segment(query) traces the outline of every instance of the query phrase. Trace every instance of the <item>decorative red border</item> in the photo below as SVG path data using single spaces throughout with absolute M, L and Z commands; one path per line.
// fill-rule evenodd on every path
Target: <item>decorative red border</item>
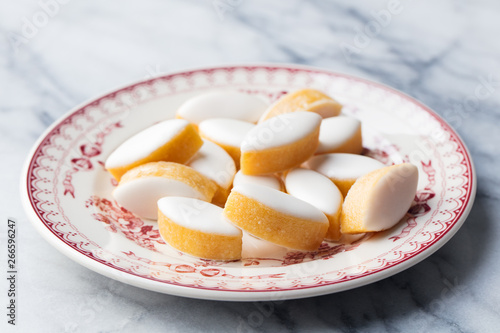
M 258 70 L 265 70 L 269 72 L 278 71 L 288 71 L 292 76 L 296 73 L 321 74 L 329 77 L 342 78 L 367 84 L 397 95 L 403 99 L 416 105 L 427 112 L 441 125 L 442 129 L 450 134 L 450 138 L 457 146 L 457 152 L 464 157 L 460 163 L 467 169 L 464 174 L 467 178 L 467 182 L 462 186 L 465 192 L 460 198 L 461 204 L 454 212 L 455 218 L 447 224 L 447 228 L 430 241 L 426 243 L 421 243 L 419 249 L 410 253 L 405 253 L 397 260 L 389 262 L 385 261 L 379 269 L 373 269 L 361 274 L 351 275 L 344 275 L 340 280 L 330 281 L 319 281 L 317 285 L 303 286 L 282 289 L 275 287 L 271 291 L 281 291 L 307 289 L 336 284 L 361 278 L 389 269 L 419 255 L 446 235 L 463 215 L 471 200 L 472 189 L 474 188 L 473 169 L 470 157 L 464 144 L 452 128 L 433 111 L 421 103 L 402 93 L 386 86 L 363 79 L 353 77 L 348 75 L 307 68 L 293 68 L 277 66 L 230 66 L 188 71 L 164 76 L 137 83 L 115 91 L 99 98 L 90 103 L 83 106 L 64 118 L 45 136 L 36 149 L 29 163 L 27 175 L 27 192 L 33 210 L 41 221 L 52 234 L 68 246 L 87 257 L 114 269 L 153 281 L 191 288 L 222 291 L 253 292 L 269 292 L 271 289 L 223 289 L 215 287 L 208 287 L 197 285 L 188 285 L 172 281 L 163 281 L 119 267 L 95 256 L 92 252 L 83 250 L 78 244 L 68 239 L 65 235 L 54 228 L 54 223 L 47 212 L 37 207 L 39 201 L 36 197 L 35 193 L 37 189 L 33 182 L 38 181 L 36 169 L 40 166 L 38 159 L 44 157 L 44 149 L 50 145 L 52 137 L 61 134 L 62 128 L 67 125 L 72 123 L 76 117 L 84 114 L 86 108 L 90 106 L 96 106 L 105 99 L 114 98 L 119 93 L 132 91 L 137 87 L 143 85 L 150 85 L 159 80 L 171 81 L 178 77 L 183 77 L 189 79 L 192 75 L 197 73 L 212 74 L 219 71 L 225 71 L 229 75 L 236 70 L 244 70 L 250 72 Z

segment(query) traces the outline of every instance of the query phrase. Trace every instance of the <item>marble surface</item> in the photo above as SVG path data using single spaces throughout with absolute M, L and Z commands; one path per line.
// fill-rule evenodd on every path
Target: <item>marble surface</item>
M 18 315 L 16 328 L 8 325 L 2 310 L 1 332 L 195 332 L 199 331 L 280 332 L 496 332 L 500 324 L 500 149 L 500 92 L 500 46 L 498 42 L 500 5 L 497 1 L 276 1 L 224 0 L 198 1 L 72 1 L 66 0 L 14 1 L 0 0 L 0 117 L 1 183 L 0 268 L 6 272 L 6 221 L 9 216 L 18 220 Z M 19 173 L 27 153 L 39 135 L 55 120 L 77 104 L 120 85 L 164 72 L 202 66 L 244 62 L 271 62 L 307 64 L 356 75 L 393 86 L 429 105 L 453 125 L 466 142 L 474 159 L 478 177 L 478 190 L 475 204 L 467 221 L 450 242 L 426 260 L 408 270 L 374 284 L 337 294 L 277 303 L 235 303 L 196 300 L 160 294 L 118 283 L 82 267 L 58 252 L 38 235 L 23 212 L 18 193 Z M 5 310 L 7 286 L 3 277 L 0 286 L 0 305 Z

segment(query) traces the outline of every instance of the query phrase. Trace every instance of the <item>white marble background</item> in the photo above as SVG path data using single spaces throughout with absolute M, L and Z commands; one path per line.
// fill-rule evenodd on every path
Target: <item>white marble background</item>
M 0 146 L 2 161 L 0 168 L 1 227 L 0 264 L 3 273 L 6 269 L 6 219 L 13 216 L 18 222 L 19 241 L 18 325 L 14 328 L 6 325 L 5 310 L 0 311 L 1 332 L 218 332 L 222 331 L 317 332 L 497 332 L 500 326 L 500 58 L 500 3 L 496 1 L 404 1 L 394 8 L 394 1 L 268 1 L 260 0 L 154 1 L 0 0 Z M 76 105 L 103 92 L 135 80 L 167 71 L 218 64 L 262 61 L 307 64 L 357 75 L 393 86 L 431 106 L 457 129 L 470 149 L 475 161 L 479 182 L 476 203 L 465 225 L 448 244 L 426 260 L 406 271 L 372 285 L 337 294 L 280 303 L 234 303 L 196 300 L 160 294 L 118 283 L 82 267 L 59 253 L 37 234 L 22 210 L 18 192 L 19 172 L 28 151 L 37 138 L 53 121 Z M 373 26 L 374 12 L 394 11 L 377 32 L 366 40 L 360 32 Z M 0 309 L 6 309 L 6 282 L 0 273 Z

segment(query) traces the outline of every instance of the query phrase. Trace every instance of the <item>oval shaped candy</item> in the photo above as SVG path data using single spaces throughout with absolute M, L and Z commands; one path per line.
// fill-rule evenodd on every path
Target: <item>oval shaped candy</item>
M 332 180 L 339 189 L 343 195 L 345 197 L 351 187 L 359 177 L 377 169 L 384 167 L 384 164 L 372 158 L 360 155 L 341 153 L 334 153 L 315 156 L 303 164 L 309 169 L 314 170 L 324 175 Z
M 211 180 L 195 170 L 184 165 L 170 162 L 152 162 L 137 167 L 124 174 L 119 184 L 113 191 L 113 196 L 119 205 L 141 217 L 152 219 L 157 219 L 157 208 L 156 204 L 159 199 L 166 196 L 179 196 L 190 197 L 206 201 L 211 201 L 217 189 L 217 185 Z
M 335 153 L 342 153 L 361 154 L 363 150 L 362 141 L 361 123 L 358 119 L 346 116 L 340 116 L 323 119 L 320 127 L 319 144 L 316 154 Z
M 311 204 L 323 212 L 328 219 L 329 223 L 328 231 L 325 238 L 329 240 L 338 240 L 341 238 L 340 225 L 340 216 L 343 200 L 342 194 L 332 181 L 328 178 L 312 170 L 302 169 L 298 168 L 287 173 L 285 180 L 285 186 L 287 193 L 295 197 Z
M 241 171 L 238 171 L 235 176 L 233 182 L 233 186 L 238 186 L 246 184 L 255 184 L 265 186 L 281 191 L 283 191 L 283 185 L 281 179 L 275 175 L 252 176 L 243 174 Z
M 235 91 L 212 91 L 193 97 L 182 104 L 177 111 L 177 118 L 185 119 L 192 123 L 197 125 L 206 119 L 217 118 L 230 118 L 253 123 L 256 123 L 265 110 L 267 105 L 261 98 L 251 95 Z
M 273 117 L 291 112 L 302 111 L 308 111 L 317 113 L 324 118 L 337 116 L 341 111 L 342 105 L 327 95 L 315 89 L 301 89 L 289 93 L 283 96 L 267 109 L 258 122 L 263 122 Z
M 242 245 L 242 232 L 234 226 L 224 217 L 222 208 L 196 199 L 180 197 L 168 197 L 158 200 L 158 216 L 159 230 L 162 237 L 169 245 L 181 251 L 194 256 L 206 259 L 219 260 L 236 260 L 241 259 Z
M 408 210 L 415 196 L 418 182 L 418 171 L 417 167 L 409 163 L 403 163 L 376 170 L 358 179 L 349 192 L 345 200 L 341 216 L 341 229 L 343 233 L 359 233 L 380 231 L 388 229 L 392 227 L 400 221 Z
M 310 251 L 317 250 L 325 236 L 329 225 L 328 220 L 323 212 L 308 203 L 280 191 L 264 186 L 249 184 L 234 187 L 229 196 L 224 209 L 224 215 L 234 224 L 240 228 L 257 237 L 284 247 L 301 250 Z
M 180 163 L 184 163 L 190 159 L 202 145 L 203 143 L 195 128 L 185 120 L 177 119 L 173 119 L 158 123 L 134 135 L 124 142 L 113 151 L 107 159 L 105 163 L 105 167 L 119 182 L 122 175 L 129 170 L 140 165 L 151 162 L 162 161 L 166 161 Z
M 215 143 L 224 149 L 233 159 L 238 169 L 240 165 L 240 158 L 241 154 L 240 147 L 247 133 L 256 126 L 251 123 L 234 119 L 222 118 L 214 118 L 203 121 L 199 126 L 199 132 L 202 138 L 206 139 Z
M 322 118 L 318 114 L 311 112 L 294 112 L 277 116 L 257 125 L 247 133 L 241 147 L 241 172 L 247 175 L 259 175 L 280 172 L 295 167 L 299 165 L 313 155 L 317 148 L 318 144 L 319 130 Z
M 203 145 L 200 149 L 187 164 L 187 165 L 215 182 L 219 186 L 213 198 L 212 202 L 218 205 L 224 205 L 230 190 L 233 179 L 236 173 L 236 166 L 231 156 L 222 148 L 216 144 L 205 139 Z

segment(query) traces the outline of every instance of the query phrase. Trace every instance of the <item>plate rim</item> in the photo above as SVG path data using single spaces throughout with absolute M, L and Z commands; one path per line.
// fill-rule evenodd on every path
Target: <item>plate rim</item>
M 262 62 L 264 63 L 244 63 L 197 67 L 163 73 L 146 79 L 136 80 L 130 83 L 119 86 L 95 97 L 88 99 L 67 111 L 52 123 L 38 138 L 30 149 L 23 166 L 20 179 L 20 196 L 25 213 L 32 224 L 45 240 L 60 252 L 74 261 L 95 272 L 115 280 L 134 286 L 162 293 L 199 299 L 241 301 L 280 300 L 304 298 L 344 291 L 376 282 L 403 271 L 422 261 L 434 253 L 447 243 L 459 230 L 467 218 L 474 203 L 477 187 L 477 178 L 475 168 L 470 151 L 459 134 L 438 114 L 428 106 L 411 96 L 393 87 L 358 76 L 335 71 L 319 67 L 293 64 Z M 320 286 L 310 286 L 298 289 L 269 291 L 265 290 L 219 290 L 189 287 L 150 279 L 106 265 L 93 258 L 89 257 L 63 242 L 50 230 L 44 224 L 35 212 L 29 199 L 29 190 L 27 184 L 28 173 L 36 151 L 45 138 L 58 126 L 80 109 L 96 101 L 126 89 L 131 89 L 136 86 L 162 78 L 201 71 L 231 68 L 262 68 L 265 67 L 304 70 L 312 72 L 330 74 L 356 80 L 370 85 L 374 85 L 392 93 L 395 93 L 417 105 L 423 109 L 455 135 L 470 167 L 470 190 L 465 207 L 452 227 L 438 239 L 433 242 L 430 246 L 406 259 L 385 269 L 351 279 Z M 342 288 L 336 287 L 342 282 Z

